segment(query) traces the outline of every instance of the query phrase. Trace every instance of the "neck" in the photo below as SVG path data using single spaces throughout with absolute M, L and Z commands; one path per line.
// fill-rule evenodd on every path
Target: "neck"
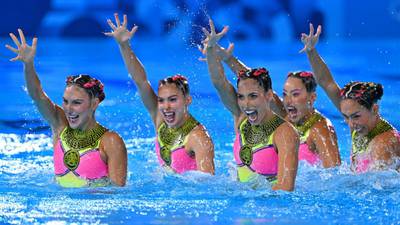
M 312 110 L 311 110 L 297 122 L 292 124 L 295 124 L 293 125 L 299 126 L 303 125 L 313 114 L 315 111 L 313 108 Z
M 260 124 L 262 124 L 266 123 L 266 122 L 271 120 L 276 114 L 270 110 L 269 109 L 266 113 L 266 114 Z
M 85 131 L 95 128 L 97 123 L 96 120 L 92 119 L 90 119 L 86 124 L 82 124 L 82 126 L 75 129 L 81 131 Z

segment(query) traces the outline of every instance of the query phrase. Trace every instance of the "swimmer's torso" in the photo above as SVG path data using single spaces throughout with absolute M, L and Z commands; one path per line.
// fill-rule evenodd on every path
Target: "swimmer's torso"
M 54 150 L 54 165 L 56 180 L 61 186 L 66 187 L 102 186 L 110 185 L 110 181 L 108 177 L 108 165 L 102 160 L 99 149 L 101 136 L 108 130 L 97 123 L 96 127 L 88 131 L 84 132 L 72 129 L 68 126 L 61 132 L 60 137 L 57 141 Z
M 246 118 L 239 125 L 234 144 L 234 156 L 237 166 L 238 179 L 242 182 L 247 182 L 253 179 L 257 174 L 264 176 L 271 181 L 275 180 L 278 172 L 278 162 L 279 160 L 277 151 L 273 144 L 273 136 L 276 129 L 278 127 L 285 121 L 275 115 L 272 119 L 261 125 L 251 125 Z
M 169 128 L 164 121 L 160 126 L 157 131 L 156 143 L 156 151 L 159 162 L 161 166 L 167 166 L 171 168 L 177 173 L 183 173 L 190 170 L 197 170 L 197 166 L 195 157 L 194 153 L 189 153 L 185 146 L 188 141 L 188 135 L 193 129 L 199 125 L 199 122 L 195 120 L 191 115 L 180 128 Z

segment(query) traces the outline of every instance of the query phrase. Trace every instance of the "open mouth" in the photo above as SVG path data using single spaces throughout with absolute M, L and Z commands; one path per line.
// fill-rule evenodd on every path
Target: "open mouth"
M 166 122 L 169 123 L 173 123 L 175 120 L 175 112 L 167 112 L 163 111 L 163 115 Z
M 298 115 L 298 111 L 296 107 L 292 106 L 287 106 L 286 108 L 290 119 L 292 120 L 296 118 Z
M 250 123 L 254 123 L 257 120 L 258 116 L 258 112 L 255 110 L 246 110 L 244 111 L 246 115 L 247 116 Z
M 74 124 L 77 123 L 78 119 L 79 119 L 79 115 L 67 115 L 67 118 L 70 123 L 70 124 Z

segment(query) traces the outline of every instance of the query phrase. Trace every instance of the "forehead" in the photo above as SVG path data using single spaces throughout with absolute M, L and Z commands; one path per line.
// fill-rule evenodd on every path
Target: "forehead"
M 64 98 L 88 98 L 90 97 L 88 93 L 82 88 L 77 86 L 78 85 L 70 85 L 66 87 L 64 93 Z
M 286 89 L 305 89 L 305 85 L 303 84 L 302 80 L 294 77 L 290 77 L 288 78 L 287 79 L 284 85 L 285 90 Z
M 238 86 L 238 92 L 241 93 L 257 92 L 264 91 L 263 87 L 261 87 L 257 80 L 253 79 L 243 79 L 239 81 Z
M 347 114 L 351 114 L 355 112 L 360 111 L 366 110 L 366 108 L 361 105 L 356 101 L 352 99 L 343 99 L 342 101 L 341 99 L 340 105 L 342 113 Z
M 166 97 L 174 95 L 183 96 L 183 94 L 182 92 L 175 84 L 171 83 L 167 83 L 160 86 L 159 85 L 158 92 L 158 96 L 161 97 Z

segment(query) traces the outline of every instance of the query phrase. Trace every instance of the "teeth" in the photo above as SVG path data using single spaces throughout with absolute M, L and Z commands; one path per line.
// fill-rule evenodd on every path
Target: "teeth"
M 248 115 L 252 114 L 256 112 L 255 110 L 245 110 L 245 113 Z

